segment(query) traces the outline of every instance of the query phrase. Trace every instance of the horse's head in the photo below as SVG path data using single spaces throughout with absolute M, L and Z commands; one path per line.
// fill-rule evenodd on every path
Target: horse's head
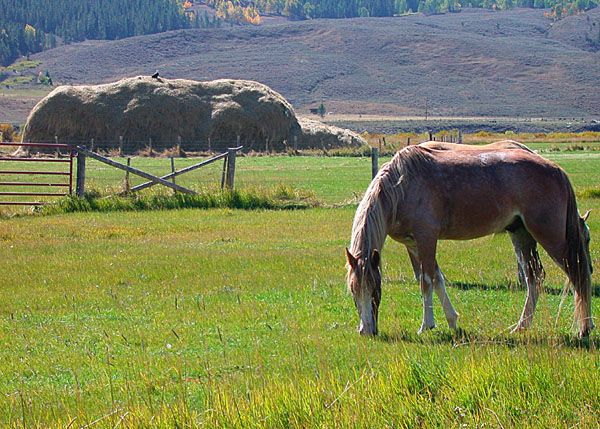
M 347 282 L 349 290 L 352 292 L 353 298 L 361 320 L 358 332 L 362 335 L 377 335 L 377 330 L 378 310 L 381 299 L 381 284 L 380 255 L 377 250 L 373 250 L 371 254 L 367 257 L 356 257 L 346 248 L 347 268 L 348 266 Z
M 586 222 L 591 211 L 592 210 L 588 210 L 584 215 L 580 217 L 579 222 L 580 220 L 580 226 L 584 243 L 585 250 L 589 261 L 590 274 L 593 273 L 593 269 L 589 247 L 591 239 L 589 227 L 587 226 Z

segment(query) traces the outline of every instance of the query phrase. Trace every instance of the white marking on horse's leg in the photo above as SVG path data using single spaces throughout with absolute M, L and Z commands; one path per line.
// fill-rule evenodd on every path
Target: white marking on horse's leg
M 445 286 L 445 279 L 443 274 L 441 270 L 438 265 L 434 279 L 434 289 L 438 298 L 442 304 L 443 309 L 450 329 L 456 329 L 456 324 L 459 314 L 455 310 L 447 294 Z
M 421 286 L 422 291 L 423 307 L 423 317 L 422 324 L 418 332 L 420 335 L 427 330 L 435 328 L 435 322 L 433 310 L 433 282 L 431 277 L 426 273 L 422 273 Z
M 528 250 L 524 251 L 518 248 L 517 255 L 518 264 L 524 275 L 525 284 L 527 288 L 527 294 L 524 306 L 519 321 L 516 326 L 511 332 L 516 332 L 527 329 L 531 326 L 532 321 L 536 306 L 538 295 L 538 280 L 536 277 L 536 271 L 533 266 L 535 262 L 534 258 L 525 254 Z

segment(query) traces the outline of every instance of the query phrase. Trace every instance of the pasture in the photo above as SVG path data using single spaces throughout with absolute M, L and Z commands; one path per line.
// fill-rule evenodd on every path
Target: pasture
M 384 279 L 379 338 L 360 338 L 356 332 L 358 316 L 345 286 L 344 247 L 348 244 L 355 202 L 371 179 L 369 158 L 250 157 L 238 159 L 237 187 L 282 184 L 311 191 L 324 207 L 296 211 L 184 210 L 142 212 L 85 213 L 0 219 L 0 425 L 12 427 L 583 427 L 596 428 L 600 419 L 600 343 L 596 330 L 587 341 L 576 341 L 572 329 L 572 295 L 567 297 L 559 314 L 565 276 L 542 254 L 547 277 L 531 331 L 514 335 L 507 333 L 520 314 L 526 292 L 515 289 L 516 264 L 508 236 L 501 234 L 467 242 L 440 242 L 439 259 L 450 284 L 448 292 L 460 315 L 458 334 L 447 329 L 438 301 L 434 301 L 438 329 L 418 337 L 422 301 L 404 249 L 389 240 L 382 255 Z M 600 181 L 598 152 L 558 152 L 545 155 L 565 167 L 577 191 L 580 210 L 593 209 L 589 224 L 592 235 L 591 253 L 597 270 L 600 250 L 596 237 L 600 227 L 600 199 L 590 198 Z M 110 176 L 115 170 L 97 170 L 89 185 L 104 190 L 118 185 L 123 175 Z M 154 159 L 138 159 L 165 173 L 167 162 Z M 207 183 L 220 175 L 218 166 L 205 172 Z M 600 306 L 596 282 L 593 309 L 597 322 Z

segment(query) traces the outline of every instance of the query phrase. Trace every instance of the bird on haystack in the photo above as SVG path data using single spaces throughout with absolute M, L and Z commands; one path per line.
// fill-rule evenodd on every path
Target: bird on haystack
M 152 75 L 150 76 L 154 79 L 158 79 L 159 77 L 159 72 L 157 71 Z

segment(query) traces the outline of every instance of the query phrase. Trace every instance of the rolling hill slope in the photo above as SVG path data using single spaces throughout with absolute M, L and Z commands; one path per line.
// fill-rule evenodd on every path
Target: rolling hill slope
M 162 75 L 171 78 L 211 79 L 227 77 L 257 80 L 270 86 L 289 99 L 300 112 L 323 101 L 330 112 L 406 115 L 423 115 L 426 101 L 429 115 L 587 117 L 600 115 L 600 51 L 600 12 L 596 9 L 554 24 L 543 16 L 543 11 L 526 9 L 501 12 L 466 10 L 460 13 L 431 16 L 416 15 L 392 18 L 369 18 L 291 22 L 253 28 L 236 27 L 213 30 L 184 30 L 112 41 L 88 41 L 61 47 L 35 55 L 58 83 L 100 83 L 138 74 L 152 74 L 157 68 Z

